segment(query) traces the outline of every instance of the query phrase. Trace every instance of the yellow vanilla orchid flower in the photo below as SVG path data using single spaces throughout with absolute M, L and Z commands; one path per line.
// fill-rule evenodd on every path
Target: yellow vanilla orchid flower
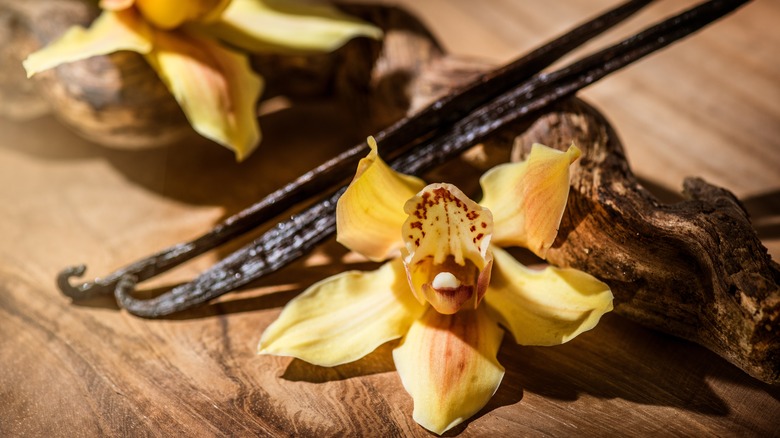
M 378 39 L 382 33 L 378 28 L 345 15 L 330 6 L 301 4 L 288 0 L 197 0 L 180 2 L 169 0 L 100 0 L 100 6 L 103 11 L 87 30 L 76 25 L 53 43 L 29 56 L 23 63 L 29 76 L 64 63 L 123 50 L 136 51 L 144 56 L 178 102 L 193 128 L 202 135 L 232 150 L 240 162 L 259 145 L 261 135 L 257 120 L 256 105 L 263 88 L 262 78 L 251 70 L 246 52 L 274 51 L 284 53 L 295 53 L 334 50 L 353 37 L 364 36 Z
M 569 192 L 569 167 L 581 154 L 574 145 L 566 153 L 535 144 L 526 162 L 499 165 L 482 176 L 483 202 L 478 205 L 452 184 L 432 184 L 395 172 L 379 158 L 375 141 L 369 137 L 372 152 L 360 162 L 356 175 L 337 205 L 338 241 L 375 261 L 394 257 L 374 272 L 346 272 L 316 283 L 286 305 L 278 319 L 265 330 L 258 346 L 259 353 L 295 357 L 319 366 L 335 366 L 360 359 L 387 341 L 402 338 L 392 354 L 399 376 L 414 402 L 413 418 L 428 430 L 441 434 L 480 411 L 496 391 L 505 371 L 495 358 L 506 329 L 520 345 L 559 345 L 594 327 L 603 314 L 613 309 L 610 287 L 580 270 L 548 267 L 540 271 L 524 267 L 499 246 L 522 245 L 543 257 L 556 235 Z

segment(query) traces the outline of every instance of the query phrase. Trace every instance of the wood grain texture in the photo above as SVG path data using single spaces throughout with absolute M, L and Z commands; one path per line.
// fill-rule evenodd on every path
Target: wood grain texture
M 0 320 L 0 436 L 216 436 L 339 436 L 356 434 L 376 436 L 431 436 L 411 420 L 411 403 L 393 369 L 389 348 L 383 348 L 361 362 L 324 370 L 290 359 L 254 356 L 261 331 L 276 318 L 282 306 L 305 286 L 344 269 L 372 267 L 332 242 L 301 262 L 202 309 L 159 321 L 140 320 L 118 310 L 110 298 L 73 305 L 54 288 L 54 275 L 63 266 L 87 260 L 93 273 L 106 272 L 152 251 L 191 238 L 358 139 L 348 112 L 330 104 L 312 103 L 263 115 L 264 141 L 259 152 L 238 166 L 229 151 L 194 137 L 168 148 L 133 152 L 110 150 L 82 140 L 49 116 L 21 123 L 0 119 Z M 674 199 L 685 176 L 696 175 L 736 193 L 751 212 L 757 231 L 776 259 L 780 253 L 777 219 L 780 212 L 780 61 L 774 54 L 780 40 L 780 7 L 773 1 L 757 1 L 708 29 L 588 89 L 582 95 L 610 119 L 620 135 L 633 168 L 650 191 Z M 453 432 L 464 436 L 571 435 L 771 436 L 780 434 L 780 392 L 753 379 L 700 346 L 643 328 L 611 313 L 596 329 L 563 346 L 548 348 L 519 347 L 505 341 L 498 359 L 508 370 L 498 393 L 482 412 Z M 502 62 L 525 51 L 615 1 L 501 1 L 435 0 L 416 2 L 398 2 L 419 15 L 451 53 Z M 203 256 L 148 285 L 150 291 L 187 280 L 238 245 Z M 693 2 L 662 2 L 599 41 L 612 40 Z
M 727 190 L 710 185 L 700 178 L 687 178 L 684 184 L 684 200 L 667 204 L 660 201 L 641 186 L 627 164 L 620 139 L 600 113 L 580 101 L 572 100 L 541 116 L 516 137 L 512 160 L 517 161 L 526 158 L 535 142 L 565 151 L 573 141 L 583 149 L 583 155 L 572 172 L 572 189 L 556 240 L 546 257 L 549 262 L 558 266 L 571 266 L 590 273 L 610 285 L 615 297 L 615 312 L 641 324 L 703 345 L 763 382 L 775 385 L 780 383 L 780 280 L 780 265 L 772 261 L 756 235 L 741 204 Z

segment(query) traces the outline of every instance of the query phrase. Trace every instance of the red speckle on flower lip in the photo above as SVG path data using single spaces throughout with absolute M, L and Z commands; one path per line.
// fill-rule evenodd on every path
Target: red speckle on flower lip
M 410 205 L 414 209 L 406 211 L 411 215 L 405 225 L 406 229 L 405 239 L 410 249 L 424 247 L 432 254 L 420 254 L 419 258 L 449 250 L 458 252 L 458 257 L 462 257 L 467 251 L 481 251 L 480 246 L 487 235 L 489 211 L 485 217 L 480 206 L 473 202 L 456 188 L 447 184 L 440 184 L 427 186 Z M 445 242 L 428 244 L 429 239 L 439 239 Z M 471 247 L 472 243 L 476 248 Z

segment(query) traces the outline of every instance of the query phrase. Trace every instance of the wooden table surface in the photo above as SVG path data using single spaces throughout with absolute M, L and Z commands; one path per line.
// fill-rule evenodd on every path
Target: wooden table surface
M 53 278 L 60 268 L 82 262 L 89 264 L 88 276 L 101 275 L 159 249 L 196 236 L 354 141 L 348 117 L 324 104 L 308 104 L 267 114 L 261 120 L 266 141 L 250 159 L 238 165 L 228 151 L 197 137 L 168 148 L 131 152 L 105 148 L 81 139 L 49 115 L 24 122 L 0 120 L 0 436 L 184 435 L 429 436 L 411 419 L 412 403 L 393 368 L 390 349 L 385 346 L 364 360 L 334 369 L 318 368 L 290 359 L 254 355 L 258 339 L 286 302 L 311 283 L 347 268 L 369 268 L 332 241 L 304 260 L 205 307 L 159 320 L 142 320 L 118 309 L 112 297 L 74 304 L 56 289 Z M 664 199 L 674 198 L 685 176 L 696 175 L 734 192 L 746 204 L 759 234 L 776 260 L 780 257 L 780 17 L 780 1 L 758 0 L 701 32 L 594 85 L 580 94 L 609 118 L 621 136 L 633 168 L 646 186 Z M 508 371 L 499 390 L 486 409 L 450 433 L 466 436 L 612 436 L 780 436 L 780 391 L 755 380 L 702 347 L 649 330 L 611 313 L 592 331 L 561 347 L 518 347 L 506 338 L 498 358 Z M 451 53 L 482 58 L 497 64 L 512 59 L 617 1 L 398 0 L 427 24 Z M 606 43 L 694 3 L 668 0 L 659 2 L 588 47 Z M 227 254 L 236 244 L 205 255 L 143 287 L 152 290 L 184 282 Z

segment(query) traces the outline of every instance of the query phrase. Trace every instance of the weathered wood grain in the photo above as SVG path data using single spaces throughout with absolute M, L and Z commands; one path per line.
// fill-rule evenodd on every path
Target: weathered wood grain
M 564 151 L 573 141 L 583 149 L 583 155 L 572 173 L 572 190 L 556 241 L 548 255 L 548 260 L 556 265 L 577 267 L 609 283 L 614 293 L 616 312 L 649 327 L 700 343 L 757 378 L 772 385 L 780 383 L 780 266 L 772 260 L 758 238 L 743 207 L 731 193 L 697 178 L 685 179 L 683 200 L 668 204 L 662 203 L 639 183 L 627 163 L 621 142 L 614 130 L 598 111 L 576 99 L 541 117 L 516 138 L 512 158 L 517 161 L 527 156 L 533 143 L 540 142 Z
M 90 260 L 94 272 L 104 272 L 167 245 L 196 236 L 224 216 L 243 207 L 355 141 L 351 118 L 332 106 L 310 103 L 263 116 L 265 143 L 255 156 L 238 166 L 229 152 L 199 139 L 165 148 L 136 152 L 111 151 L 80 139 L 50 116 L 20 123 L 0 119 L 0 306 L 0 435 L 6 436 L 341 435 L 431 436 L 411 420 L 411 403 L 394 372 L 386 349 L 359 363 L 331 370 L 314 368 L 300 362 L 253 355 L 260 333 L 278 314 L 282 305 L 308 284 L 347 268 L 370 268 L 332 242 L 306 260 L 203 309 L 160 321 L 141 320 L 118 311 L 110 298 L 74 306 L 54 288 L 56 270 L 77 260 Z M 684 176 L 697 175 L 735 192 L 746 203 L 762 238 L 777 259 L 777 219 L 780 121 L 780 60 L 770 55 L 780 40 L 780 31 L 773 24 L 780 16 L 776 3 L 759 0 L 714 27 L 588 90 L 584 96 L 610 118 L 623 140 L 629 160 L 647 187 L 667 197 L 679 191 Z M 529 348 L 503 344 L 499 359 L 508 369 L 500 390 L 483 412 L 455 431 L 463 436 L 574 435 L 777 436 L 780 395 L 699 346 L 643 328 L 612 313 L 596 329 L 561 347 Z M 612 1 L 578 2 L 486 2 L 477 7 L 470 0 L 399 1 L 420 15 L 451 53 L 484 56 L 496 64 L 524 51 Z M 148 286 L 161 287 L 187 280 L 232 248 L 196 260 Z M 627 27 L 649 22 L 682 5 L 663 1 Z

